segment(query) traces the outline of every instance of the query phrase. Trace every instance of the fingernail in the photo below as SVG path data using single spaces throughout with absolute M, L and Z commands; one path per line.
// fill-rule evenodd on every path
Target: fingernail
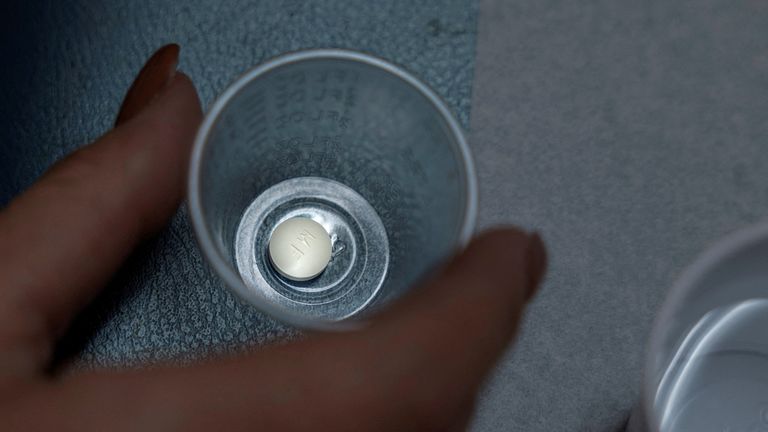
M 180 48 L 178 44 L 168 44 L 157 50 L 147 61 L 135 79 L 125 96 L 115 122 L 116 126 L 134 117 L 153 101 L 153 100 L 171 80 L 176 72 Z
M 547 265 L 547 257 L 546 248 L 540 236 L 537 232 L 535 232 L 531 234 L 530 233 L 527 254 L 528 264 L 529 286 L 526 298 L 529 299 L 534 295 L 537 290 L 546 271 Z

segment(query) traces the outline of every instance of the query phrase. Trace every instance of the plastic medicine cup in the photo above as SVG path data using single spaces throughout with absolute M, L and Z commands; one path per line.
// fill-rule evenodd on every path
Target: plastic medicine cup
M 727 236 L 705 252 L 683 272 L 671 290 L 654 323 L 647 349 L 641 399 L 629 421 L 628 430 L 632 432 L 706 431 L 768 431 L 768 220 Z
M 327 49 L 290 53 L 267 61 L 236 80 L 209 109 L 196 137 L 189 170 L 188 201 L 192 223 L 203 254 L 224 283 L 245 302 L 282 321 L 303 328 L 335 328 L 358 321 L 368 312 L 400 296 L 433 268 L 466 244 L 473 233 L 477 206 L 477 187 L 472 159 L 461 127 L 438 96 L 418 79 L 393 64 L 368 55 L 345 50 Z M 331 242 L 331 257 L 320 256 L 324 269 L 290 278 L 286 271 L 277 271 L 269 255 L 269 243 L 277 227 L 294 218 L 310 219 L 323 227 Z M 290 234 L 296 260 L 314 246 L 312 233 L 326 235 L 320 231 Z

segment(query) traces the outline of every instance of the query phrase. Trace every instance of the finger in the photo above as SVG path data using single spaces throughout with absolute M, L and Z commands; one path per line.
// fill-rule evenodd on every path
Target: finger
M 372 332 L 379 337 L 396 339 L 396 344 L 407 342 L 413 345 L 412 353 L 423 353 L 431 357 L 436 353 L 457 351 L 460 346 L 467 357 L 450 355 L 451 362 L 440 362 L 445 366 L 455 363 L 467 373 L 467 367 L 472 367 L 475 372 L 483 373 L 487 367 L 505 347 L 515 330 L 523 308 L 538 286 L 547 266 L 546 250 L 538 233 L 530 235 L 517 229 L 511 228 L 486 232 L 473 241 L 464 253 L 455 258 L 440 275 L 383 313 L 375 322 Z
M 464 406 L 459 409 L 455 418 L 455 419 L 451 425 L 445 432 L 465 432 L 468 430 L 471 423 L 474 417 L 475 402 L 473 397 L 471 402 L 468 403 Z
M 531 237 L 517 230 L 504 230 L 481 236 L 451 265 L 448 271 L 378 318 L 370 329 L 357 332 L 319 335 L 298 343 L 270 348 L 242 358 L 215 361 L 181 369 L 163 367 L 154 370 L 91 374 L 71 378 L 14 411 L 19 413 L 42 406 L 51 407 L 50 416 L 40 416 L 41 428 L 51 424 L 82 430 L 110 427 L 114 430 L 179 430 L 200 431 L 222 428 L 229 430 L 368 430 L 444 430 L 467 421 L 477 387 L 513 333 L 526 298 L 530 296 L 547 260 L 539 236 Z
M 152 101 L 170 81 L 175 76 L 180 48 L 177 44 L 170 44 L 161 48 L 150 57 L 127 92 L 120 109 L 115 124 L 117 126 L 134 117 L 152 102 Z
M 547 266 L 546 250 L 539 234 L 529 235 L 517 229 L 509 228 L 485 233 L 472 242 L 466 251 L 449 264 L 444 272 L 381 315 L 367 334 L 370 345 L 368 349 L 398 347 L 394 355 L 389 355 L 390 362 L 397 362 L 401 375 L 397 379 L 412 396 L 420 400 L 415 403 L 426 411 L 423 415 L 439 422 L 444 416 L 446 407 L 458 408 L 475 394 L 498 358 L 508 345 L 515 333 L 525 305 L 540 284 Z
M 0 314 L 0 347 L 4 371 L 41 366 L 52 338 L 63 330 L 70 319 L 104 284 L 135 245 L 144 237 L 162 226 L 174 212 L 181 198 L 190 145 L 201 116 L 200 106 L 194 87 L 187 77 L 178 72 L 154 99 L 151 105 L 94 143 L 81 149 L 57 164 L 27 191 L 11 203 L 0 215 L 0 276 L 2 280 L 0 303 L 4 313 Z

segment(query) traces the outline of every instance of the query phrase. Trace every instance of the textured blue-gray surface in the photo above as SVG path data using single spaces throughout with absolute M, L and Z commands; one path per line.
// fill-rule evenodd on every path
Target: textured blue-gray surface
M 643 351 L 651 320 L 677 273 L 705 247 L 724 233 L 768 216 L 768 2 L 751 0 L 603 1 L 482 0 L 472 107 L 472 138 L 481 186 L 480 225 L 511 221 L 541 230 L 550 252 L 551 266 L 546 282 L 529 312 L 518 344 L 501 364 L 483 395 L 475 424 L 476 430 L 567 431 L 614 431 L 621 427 L 638 396 Z
M 472 0 L 438 1 L 255 1 L 243 0 L 211 1 L 129 0 L 104 2 L 80 0 L 13 2 L 3 14 L 3 36 L 0 47 L 5 63 L 0 73 L 0 117 L 4 123 L 0 131 L 0 203 L 4 203 L 28 185 L 56 159 L 104 133 L 112 123 L 123 94 L 149 54 L 166 42 L 178 42 L 182 47 L 180 68 L 190 75 L 206 105 L 238 75 L 267 58 L 290 50 L 314 47 L 342 47 L 368 52 L 401 64 L 435 88 L 466 126 L 468 119 L 475 39 L 476 3 Z M 151 361 L 246 344 L 262 343 L 292 335 L 291 330 L 238 303 L 216 280 L 201 259 L 183 210 L 157 239 L 144 247 L 115 279 L 107 293 L 86 312 L 62 348 L 62 356 L 73 354 L 85 364 L 106 365 Z
M 768 6 L 757 0 L 575 2 L 527 0 L 515 2 L 488 1 L 484 4 L 473 112 L 473 140 L 482 188 L 481 223 L 514 222 L 541 229 L 551 251 L 552 265 L 548 280 L 527 317 L 520 340 L 500 366 L 482 396 L 474 426 L 475 430 L 613 431 L 622 424 L 637 397 L 643 345 L 652 316 L 676 274 L 709 242 L 730 230 L 768 214 L 768 150 Z M 302 47 L 338 46 L 365 50 L 399 62 L 433 85 L 467 123 L 475 37 L 475 2 L 340 2 L 156 1 L 112 2 L 107 6 L 81 0 L 68 2 L 27 2 L 5 17 L 0 47 L 6 66 L 0 70 L 0 158 L 0 204 L 29 184 L 54 160 L 107 130 L 126 87 L 148 53 L 167 41 L 183 44 L 181 67 L 194 78 L 206 103 L 240 72 L 273 54 Z M 291 335 L 291 331 L 238 304 L 215 280 L 200 259 L 183 213 L 154 241 L 137 254 L 79 326 L 68 344 L 86 363 L 103 364 L 149 361 L 214 348 L 264 342 Z

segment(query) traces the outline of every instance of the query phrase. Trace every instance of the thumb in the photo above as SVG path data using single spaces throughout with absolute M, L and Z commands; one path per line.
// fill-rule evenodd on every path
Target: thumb
M 474 240 L 463 253 L 456 257 L 441 274 L 379 316 L 367 335 L 402 370 L 411 370 L 427 405 L 431 403 L 438 417 L 453 409 L 458 410 L 472 398 L 488 372 L 514 335 L 525 305 L 535 291 L 543 276 L 547 263 L 545 247 L 538 234 L 529 235 L 516 228 L 505 228 L 484 233 Z

